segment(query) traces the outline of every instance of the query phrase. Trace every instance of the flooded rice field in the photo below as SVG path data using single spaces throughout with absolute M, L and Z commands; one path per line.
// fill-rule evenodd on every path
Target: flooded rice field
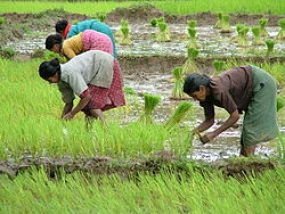
M 168 42 L 157 42 L 153 39 L 158 29 L 145 24 L 129 24 L 132 44 L 128 45 L 121 45 L 118 38 L 117 45 L 117 51 L 119 56 L 132 56 L 136 57 L 147 56 L 180 56 L 187 57 L 187 25 L 183 24 L 169 24 L 172 40 Z M 124 85 L 132 88 L 141 95 L 146 92 L 162 96 L 163 100 L 158 106 L 155 112 L 155 117 L 157 121 L 164 121 L 170 114 L 180 101 L 169 99 L 173 85 L 170 81 L 171 77 L 170 69 L 168 74 L 150 70 L 146 73 L 140 73 L 139 70 L 133 73 L 124 73 Z M 197 32 L 197 42 L 201 45 L 199 57 L 240 56 L 245 57 L 255 55 L 257 50 L 263 57 L 266 50 L 266 45 L 255 47 L 251 45 L 247 47 L 240 47 L 233 41 L 236 36 L 235 27 L 232 27 L 234 32 L 226 34 L 222 34 L 211 26 L 201 26 L 196 28 Z M 239 146 L 240 127 L 230 129 L 223 133 L 212 142 L 204 145 L 197 139 L 194 140 L 193 149 L 187 156 L 192 159 L 210 162 L 234 156 L 239 156 Z M 20 41 L 7 43 L 7 47 L 15 48 L 18 53 L 30 54 L 37 49 L 44 49 L 45 38 L 54 31 L 50 30 L 46 32 L 41 31 L 25 34 L 24 38 Z M 265 158 L 278 156 L 275 142 L 268 142 L 260 145 L 257 149 L 256 154 Z M 270 26 L 267 29 L 270 35 L 268 38 L 274 39 L 278 32 L 279 28 Z M 284 50 L 285 42 L 276 44 L 274 48 L 277 54 Z M 201 109 L 196 104 L 197 110 L 197 123 L 201 122 L 203 118 Z M 110 25 L 116 35 L 121 26 L 114 26 Z M 253 38 L 252 34 L 248 32 L 248 38 L 250 45 Z M 137 115 L 129 115 L 131 121 Z M 139 96 L 141 104 L 143 102 L 143 96 Z M 228 116 L 225 113 L 223 120 Z M 214 129 L 219 124 L 214 124 Z M 148 69 L 146 64 L 144 69 Z M 237 122 L 241 125 L 241 121 Z
M 120 38 L 116 36 L 120 30 L 120 26 L 110 26 L 114 33 L 117 40 L 117 51 L 120 56 L 128 55 L 135 56 L 151 56 L 155 55 L 170 56 L 183 56 L 187 57 L 187 45 L 188 41 L 187 28 L 187 24 L 169 24 L 169 29 L 171 33 L 171 41 L 167 42 L 159 42 L 155 41 L 155 35 L 158 31 L 158 28 L 152 27 L 148 24 L 129 24 L 131 43 L 130 45 L 120 45 Z M 266 45 L 254 46 L 252 45 L 253 35 L 250 31 L 247 35 L 249 43 L 249 47 L 239 47 L 234 40 L 237 35 L 235 26 L 232 27 L 233 33 L 220 33 L 218 29 L 214 29 L 211 25 L 207 26 L 196 27 L 197 35 L 197 42 L 200 46 L 199 51 L 199 57 L 241 56 L 246 57 L 255 56 L 259 54 L 264 57 L 267 49 Z M 25 34 L 24 39 L 19 42 L 9 42 L 6 47 L 11 47 L 22 53 L 31 53 L 36 49 L 45 49 L 45 38 L 50 34 L 55 32 L 51 31 L 49 32 L 36 32 Z M 274 27 L 270 26 L 266 28 L 269 34 L 270 35 L 263 40 L 270 39 L 275 40 L 279 30 L 279 27 Z M 275 43 L 274 48 L 276 54 L 280 54 L 285 47 L 285 41 Z

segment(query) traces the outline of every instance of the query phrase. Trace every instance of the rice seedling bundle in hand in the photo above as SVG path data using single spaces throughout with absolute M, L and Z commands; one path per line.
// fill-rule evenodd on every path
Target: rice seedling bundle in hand
M 183 73 L 185 75 L 192 73 L 201 73 L 198 68 L 196 64 L 196 59 L 199 54 L 199 50 L 198 50 L 195 48 L 189 48 L 187 49 L 188 57 L 186 61 L 182 67 Z
M 181 122 L 189 112 L 192 108 L 193 104 L 190 102 L 184 101 L 186 102 L 181 102 L 178 106 L 174 112 L 170 117 L 165 123 L 165 127 L 168 129 L 174 128 L 173 127 Z
M 162 97 L 158 95 L 154 95 L 147 93 L 144 94 L 144 99 L 145 105 L 143 114 L 140 115 L 139 120 L 141 122 L 143 122 L 147 124 L 152 123 L 154 123 L 154 115 L 153 115 L 155 107 L 161 102 L 162 98 Z
M 280 29 L 277 35 L 277 40 L 285 40 L 285 18 L 280 19 L 278 20 L 278 24 L 280 27 Z
M 184 81 L 185 75 L 184 77 L 183 71 L 181 66 L 177 66 L 179 67 L 176 67 L 171 71 L 174 77 L 174 84 L 171 95 L 171 99 L 184 99 L 188 97 L 188 95 L 183 92 L 183 87 Z

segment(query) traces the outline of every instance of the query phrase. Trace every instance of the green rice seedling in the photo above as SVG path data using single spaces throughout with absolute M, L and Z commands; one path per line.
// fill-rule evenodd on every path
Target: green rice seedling
M 213 65 L 215 69 L 215 71 L 213 75 L 217 75 L 221 73 L 225 68 L 225 62 L 221 60 L 214 60 L 213 63 Z
M 249 43 L 248 39 L 247 34 L 249 31 L 249 27 L 244 25 L 244 27 L 242 27 L 239 29 L 238 30 L 238 35 L 239 35 L 238 37 L 237 46 L 243 47 L 247 47 L 249 44 Z
M 152 18 L 150 21 L 150 26 L 155 27 L 157 27 L 157 19 L 156 18 Z
M 181 66 L 179 66 L 174 68 L 173 68 L 171 72 L 174 77 L 174 85 L 171 94 L 171 99 L 184 99 L 189 96 L 183 92 L 184 77 L 183 70 Z
M 222 17 L 223 15 L 220 11 L 218 14 L 218 19 L 214 25 L 214 28 L 220 29 L 222 25 L 221 22 L 222 24 Z
M 261 32 L 260 32 L 262 37 L 266 37 L 270 35 L 269 34 L 266 28 L 269 20 L 268 18 L 263 18 L 259 19 L 259 24 Z
M 239 37 L 241 37 L 241 34 L 238 32 L 242 31 L 240 30 L 245 27 L 245 24 L 238 23 L 237 25 L 236 23 L 236 31 L 237 35 L 234 37 L 233 37 L 232 41 L 237 43 L 240 39 Z
M 274 49 L 275 41 L 271 39 L 269 39 L 265 40 L 265 41 L 267 48 L 266 57 L 270 57 L 268 56 L 273 53 Z
M 165 126 L 168 130 L 173 128 L 174 126 L 179 124 L 186 116 L 192 110 L 193 104 L 190 102 L 184 101 L 186 102 L 180 102 L 178 106 L 174 112 L 165 123 Z
M 156 18 L 156 22 L 159 23 L 159 22 L 164 23 L 165 23 L 165 19 L 162 15 L 162 17 Z
M 0 25 L 1 25 L 5 22 L 5 18 L 4 17 L 0 17 Z
M 189 28 L 194 28 L 195 29 L 197 25 L 197 20 L 187 20 L 187 24 Z
M 124 45 L 128 45 L 132 44 L 132 43 L 130 35 L 129 27 L 127 26 L 122 26 L 121 29 L 123 36 L 122 40 L 121 40 L 120 44 Z
M 285 40 L 285 18 L 280 19 L 278 20 L 278 24 L 280 27 L 280 29 L 277 35 L 277 40 Z
M 101 22 L 105 22 L 106 16 L 106 14 L 104 13 L 101 13 L 97 14 L 97 19 Z
M 171 41 L 170 36 L 171 38 L 171 34 L 168 27 L 168 24 L 164 22 L 160 22 L 161 21 L 157 22 L 157 23 L 159 30 L 155 35 L 155 40 L 158 42 L 166 42 Z
M 189 40 L 187 44 L 187 48 L 193 48 L 198 49 L 202 47 L 200 46 L 202 45 L 198 44 L 197 39 L 197 34 L 196 30 L 192 27 L 188 27 L 187 32 L 188 30 L 188 34 Z
M 16 51 L 15 49 L 11 47 L 6 47 L 8 48 L 0 48 L 0 56 L 4 58 L 10 59 L 14 57 L 16 55 Z
M 120 43 L 120 44 L 124 45 L 128 45 L 132 44 L 130 33 L 129 26 L 129 24 L 127 20 L 122 19 L 121 21 L 121 25 L 120 29 L 122 37 Z
M 157 95 L 153 95 L 148 93 L 144 93 L 144 100 L 145 104 L 144 106 L 144 110 L 143 114 L 140 115 L 139 120 L 140 121 L 147 124 L 150 123 L 154 123 L 154 115 L 153 115 L 155 107 L 161 102 L 162 98 L 161 96 Z
M 285 99 L 283 97 L 277 96 L 277 112 L 284 107 L 285 103 Z
M 252 44 L 257 46 L 262 45 L 264 45 L 264 42 L 261 35 L 261 31 L 260 26 L 255 26 L 251 28 L 251 30 L 254 36 Z
M 233 30 L 230 25 L 230 16 L 226 14 L 224 14 L 223 16 L 222 14 L 221 24 L 220 31 L 218 32 L 223 33 L 229 33 L 233 32 Z
M 192 73 L 200 73 L 200 70 L 199 70 L 197 65 L 195 61 L 195 60 L 198 56 L 199 54 L 199 50 L 198 50 L 194 48 L 188 48 L 187 51 L 188 56 L 186 61 L 182 67 L 183 73 L 185 75 Z

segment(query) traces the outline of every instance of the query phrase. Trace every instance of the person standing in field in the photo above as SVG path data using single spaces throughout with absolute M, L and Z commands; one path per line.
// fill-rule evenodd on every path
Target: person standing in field
M 90 121 L 95 118 L 99 119 L 103 122 L 106 122 L 103 113 L 106 110 L 126 105 L 123 90 L 123 82 L 118 61 L 111 55 L 105 52 L 98 50 L 91 50 L 78 55 L 73 58 L 64 64 L 60 64 L 57 58 L 47 61 L 42 62 L 39 67 L 39 76 L 50 83 L 57 83 L 58 88 L 62 95 L 62 99 L 65 104 L 61 118 L 69 120 L 81 111 L 85 113 L 87 121 Z M 75 98 L 76 94 L 80 99 L 79 103 L 73 108 L 73 102 Z
M 65 56 L 67 60 L 71 59 L 77 55 L 89 50 L 101 50 L 113 55 L 113 46 L 111 41 L 109 37 L 102 33 L 92 30 L 87 30 L 80 33 L 73 37 L 65 40 L 63 38 L 60 34 L 53 34 L 48 36 L 45 41 L 46 49 L 61 54 Z
M 62 35 L 64 39 L 68 39 L 88 29 L 97 31 L 106 35 L 111 39 L 113 46 L 113 55 L 116 59 L 117 57 L 117 56 L 115 40 L 113 33 L 110 27 L 104 23 L 99 21 L 95 19 L 89 19 L 76 23 L 78 24 L 74 25 L 69 24 L 67 20 L 59 20 L 56 24 L 55 26 L 56 32 Z
M 277 87 L 275 79 L 267 72 L 256 66 L 244 66 L 236 67 L 223 72 L 219 75 L 211 78 L 203 74 L 194 73 L 187 76 L 184 83 L 183 91 L 195 100 L 199 101 L 204 110 L 205 120 L 194 129 L 193 133 L 197 133 L 201 136 L 200 140 L 204 143 L 211 141 L 221 133 L 229 128 L 239 120 L 241 114 L 244 112 L 244 116 L 241 137 L 240 141 L 241 145 L 240 155 L 248 157 L 254 155 L 255 149 L 257 144 L 276 138 L 278 130 L 277 123 L 277 108 L 276 104 L 277 94 Z M 202 136 L 198 133 L 208 130 L 214 123 L 215 114 L 214 105 L 223 108 L 229 113 L 228 119 L 214 131 L 207 133 Z

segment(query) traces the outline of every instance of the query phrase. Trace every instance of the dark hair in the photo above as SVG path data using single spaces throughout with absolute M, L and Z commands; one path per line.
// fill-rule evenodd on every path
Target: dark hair
M 184 85 L 183 88 L 183 92 L 187 93 L 185 94 L 190 94 L 196 91 L 198 91 L 201 85 L 207 86 L 210 82 L 210 77 L 207 76 L 207 75 L 195 73 L 191 73 L 193 74 L 189 74 L 185 79 Z
M 55 29 L 57 33 L 62 33 L 64 31 L 68 24 L 68 21 L 66 20 L 61 20 L 57 22 L 55 26 Z
M 60 74 L 60 64 L 58 59 L 56 58 L 53 59 L 49 61 L 42 62 L 39 67 L 39 73 L 40 77 L 46 80 L 50 77 L 54 76 L 58 71 Z
M 63 42 L 63 36 L 62 38 L 61 34 L 57 33 L 55 34 L 49 35 L 46 39 L 45 43 L 46 47 L 46 49 L 51 50 L 55 44 L 62 44 Z

